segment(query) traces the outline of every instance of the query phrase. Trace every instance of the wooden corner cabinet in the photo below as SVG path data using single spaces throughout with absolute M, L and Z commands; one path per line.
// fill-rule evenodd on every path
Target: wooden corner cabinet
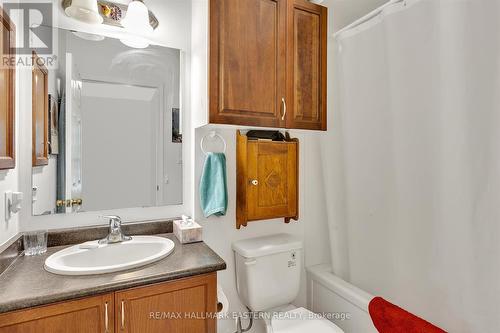
M 236 228 L 239 229 L 250 221 L 254 221 L 278 218 L 283 218 L 287 224 L 291 219 L 298 220 L 298 162 L 299 144 L 297 139 L 289 139 L 283 142 L 255 140 L 249 140 L 237 130 L 237 207 Z
M 216 272 L 193 277 L 177 280 L 91 297 L 6 313 L 0 315 L 0 333 L 45 333 L 60 332 L 83 333 L 110 333 L 117 332 L 144 333 L 176 333 L 197 332 L 216 333 L 217 283 Z
M 326 89 L 327 83 L 327 8 L 311 3 L 306 0 L 210 0 L 209 110 L 209 123 L 285 128 L 295 128 L 317 130 L 327 130 L 327 121 Z

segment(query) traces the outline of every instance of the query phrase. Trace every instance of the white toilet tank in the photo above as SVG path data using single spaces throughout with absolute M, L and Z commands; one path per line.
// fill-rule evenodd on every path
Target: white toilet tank
M 298 238 L 288 234 L 277 234 L 267 236 L 242 240 L 233 243 L 232 247 L 235 255 L 237 290 L 242 302 L 253 311 L 262 311 L 267 310 L 290 303 L 297 297 L 300 286 L 300 278 L 302 266 L 302 241 Z

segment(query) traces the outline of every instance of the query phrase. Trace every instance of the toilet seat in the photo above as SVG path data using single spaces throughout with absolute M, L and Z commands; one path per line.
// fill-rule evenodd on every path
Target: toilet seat
M 297 308 L 292 310 L 275 314 L 271 320 L 272 333 L 312 333 L 310 332 L 319 333 L 344 333 L 344 331 L 335 324 L 304 308 Z

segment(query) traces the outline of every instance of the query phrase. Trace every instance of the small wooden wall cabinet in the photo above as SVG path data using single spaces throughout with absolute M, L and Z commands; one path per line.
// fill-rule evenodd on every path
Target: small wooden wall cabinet
M 182 333 L 191 332 L 216 333 L 217 282 L 215 273 L 193 277 L 105 294 L 91 297 L 6 313 L 0 315 L 0 333 L 45 333 L 60 332 L 83 333 L 145 333 Z
M 291 219 L 298 220 L 298 163 L 299 143 L 297 139 L 291 139 L 287 137 L 287 141 L 282 142 L 255 140 L 249 140 L 237 130 L 237 197 L 236 226 L 237 230 L 242 226 L 247 226 L 248 221 L 266 220 L 276 218 L 284 218 L 285 223 L 289 223 Z

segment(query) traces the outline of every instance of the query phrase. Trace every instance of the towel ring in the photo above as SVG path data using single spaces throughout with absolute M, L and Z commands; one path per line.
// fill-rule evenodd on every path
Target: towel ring
M 227 145 L 226 142 L 222 136 L 216 132 L 215 131 L 211 131 L 202 138 L 200 142 L 200 147 L 202 151 L 206 156 L 208 153 L 204 148 L 204 142 L 207 137 L 209 137 L 212 139 L 217 137 L 222 141 L 224 146 L 223 153 L 227 153 L 226 152 Z

